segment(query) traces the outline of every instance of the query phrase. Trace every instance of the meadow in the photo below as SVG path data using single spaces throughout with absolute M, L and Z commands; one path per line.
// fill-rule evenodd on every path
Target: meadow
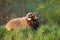
M 60 0 L 0 0 L 0 40 L 60 40 Z M 37 14 L 42 16 L 40 16 L 39 20 L 41 24 L 44 24 L 44 25 L 41 25 L 37 30 L 31 30 L 31 29 L 21 29 L 21 28 L 17 28 L 16 30 L 13 31 L 8 31 L 5 29 L 5 25 L 10 19 L 13 19 L 13 18 L 19 18 L 25 16 L 26 14 L 30 12 L 36 12 L 36 14 Z M 47 24 L 45 25 L 45 24 Z M 58 26 L 59 25 L 59 26 Z
M 42 25 L 36 30 L 27 29 L 23 29 L 17 28 L 16 30 L 12 31 L 8 31 L 6 30 L 4 25 L 2 26 L 0 26 L 0 40 L 60 40 L 60 26 L 55 25 L 51 26 L 47 25 Z

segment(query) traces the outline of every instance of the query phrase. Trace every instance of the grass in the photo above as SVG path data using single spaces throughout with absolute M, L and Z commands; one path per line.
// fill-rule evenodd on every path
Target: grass
M 41 25 L 43 26 L 39 26 L 41 27 L 36 30 L 26 29 L 21 30 L 23 29 L 19 29 L 19 28 L 13 31 L 8 31 L 3 27 L 5 26 L 0 26 L 0 40 L 60 40 L 60 27 L 55 25 L 51 26 L 45 25 Z

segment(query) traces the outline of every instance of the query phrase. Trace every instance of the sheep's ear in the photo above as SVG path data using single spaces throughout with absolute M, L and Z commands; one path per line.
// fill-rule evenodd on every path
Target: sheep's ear
M 27 20 L 31 21 L 31 18 L 27 18 Z

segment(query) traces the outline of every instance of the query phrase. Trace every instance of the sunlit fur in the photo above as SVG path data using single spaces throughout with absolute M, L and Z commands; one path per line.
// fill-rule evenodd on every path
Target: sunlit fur
M 9 21 L 8 22 L 5 27 L 6 27 L 7 30 L 10 31 L 15 29 L 19 27 L 22 28 L 26 28 L 37 29 L 39 27 L 39 23 L 38 18 L 35 14 L 30 12 L 31 13 L 29 13 L 24 17 L 20 18 L 16 18 Z M 30 15 L 30 16 L 29 17 L 29 15 Z M 30 19 L 31 19 L 31 20 L 30 21 Z

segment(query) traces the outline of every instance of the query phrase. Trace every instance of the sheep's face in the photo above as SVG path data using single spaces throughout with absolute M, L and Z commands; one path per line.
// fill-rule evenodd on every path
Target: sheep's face
M 29 13 L 25 16 L 28 18 L 26 19 L 30 21 L 33 20 L 38 20 L 39 17 L 35 14 L 33 13 Z

